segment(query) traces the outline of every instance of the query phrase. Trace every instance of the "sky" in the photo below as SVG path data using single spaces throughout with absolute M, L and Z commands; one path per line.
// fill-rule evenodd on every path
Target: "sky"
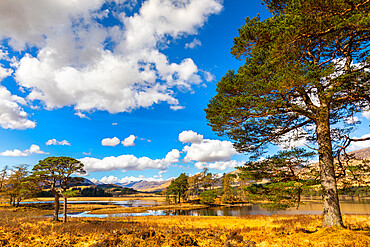
M 234 38 L 247 17 L 254 17 L 259 13 L 262 19 L 270 16 L 259 0 L 79 0 L 0 0 L 0 167 L 28 164 L 32 168 L 38 161 L 50 156 L 68 156 L 78 159 L 84 164 L 88 179 L 109 183 L 145 180 L 158 181 L 176 177 L 181 173 L 192 175 L 207 167 L 214 173 L 229 172 L 249 159 L 246 155 L 237 153 L 229 139 L 216 135 L 208 125 L 204 111 L 210 98 L 215 95 L 217 83 L 230 68 L 236 70 L 244 62 L 235 59 L 230 53 Z M 362 121 L 354 133 L 353 137 L 369 136 L 370 112 L 363 112 L 350 121 Z M 369 141 L 350 146 L 351 150 L 370 147 Z M 270 151 L 277 151 L 283 147 L 275 146 Z

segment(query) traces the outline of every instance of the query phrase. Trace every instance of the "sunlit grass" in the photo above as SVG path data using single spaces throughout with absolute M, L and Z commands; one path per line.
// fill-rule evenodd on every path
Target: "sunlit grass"
M 148 194 L 138 193 L 138 194 L 119 197 L 72 197 L 67 199 L 70 201 L 117 201 L 138 200 L 146 200 L 153 201 L 162 202 L 166 201 L 166 197 L 164 196 L 152 194 Z M 40 197 L 38 198 L 27 199 L 23 201 L 54 201 L 54 197 Z M 62 201 L 62 198 L 59 199 Z
M 312 215 L 289 215 L 229 217 L 163 216 L 131 217 L 96 219 L 98 218 L 70 218 L 67 224 L 52 222 L 50 218 L 40 217 L 45 211 L 41 209 L 36 209 L 0 207 L 0 246 L 145 246 L 370 246 L 370 215 L 344 215 L 344 221 L 346 229 L 331 228 L 327 229 L 321 227 L 322 216 Z

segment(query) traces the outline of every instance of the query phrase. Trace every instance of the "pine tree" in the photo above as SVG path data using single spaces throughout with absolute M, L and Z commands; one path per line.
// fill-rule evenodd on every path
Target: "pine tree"
M 263 20 L 258 16 L 251 19 L 247 18 L 246 23 L 239 31 L 239 36 L 235 38 L 232 53 L 238 59 L 245 58 L 247 62 L 236 71 L 229 71 L 217 85 L 217 95 L 211 99 L 206 110 L 208 120 L 213 130 L 221 134 L 225 134 L 236 141 L 235 146 L 239 152 L 254 152 L 258 154 L 271 143 L 279 143 L 284 136 L 289 135 L 297 139 L 304 138 L 317 144 L 322 188 L 323 192 L 324 217 L 323 226 L 342 226 L 342 221 L 337 190 L 334 163 L 334 155 L 337 146 L 350 132 L 351 128 L 347 128 L 343 121 L 357 113 L 369 109 L 370 102 L 369 89 L 369 78 L 370 4 L 368 0 L 264 0 L 265 4 L 272 16 Z

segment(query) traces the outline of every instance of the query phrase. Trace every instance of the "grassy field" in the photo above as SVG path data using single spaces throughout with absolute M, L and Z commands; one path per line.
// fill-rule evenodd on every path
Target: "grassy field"
M 151 194 L 147 194 L 137 193 L 139 194 L 125 196 L 121 197 L 74 197 L 68 198 L 68 201 L 118 201 L 137 200 L 147 200 L 160 202 L 164 202 L 166 201 L 166 197 L 164 196 Z M 42 198 L 44 197 L 38 198 L 26 199 L 25 202 L 30 201 L 28 202 L 37 201 L 54 201 L 54 197 L 48 197 Z M 63 201 L 63 198 L 61 196 L 60 201 Z
M 1 206 L 0 211 L 0 246 L 89 246 L 93 247 L 104 246 L 232 246 L 357 246 L 370 246 L 370 215 L 344 215 L 345 229 L 328 228 L 330 229 L 321 228 L 321 216 L 309 215 L 259 216 L 235 217 L 202 217 L 180 216 L 155 216 L 137 217 L 107 218 L 102 219 L 94 218 L 69 218 L 69 222 L 65 224 L 57 222 L 52 222 L 50 218 L 41 217 L 46 213 L 45 209 L 32 209 L 24 207 L 16 208 Z

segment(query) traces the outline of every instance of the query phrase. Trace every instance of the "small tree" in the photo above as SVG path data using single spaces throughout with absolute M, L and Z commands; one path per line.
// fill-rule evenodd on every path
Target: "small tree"
M 200 192 L 201 183 L 201 179 L 203 175 L 202 173 L 198 173 L 192 176 L 188 177 L 188 185 L 187 196 L 191 199 L 198 196 Z
M 222 189 L 221 202 L 224 203 L 231 203 L 237 200 L 237 198 L 233 195 L 232 190 L 232 188 L 231 183 L 238 177 L 234 174 L 224 174 L 222 178 Z
M 72 177 L 72 175 L 77 173 L 81 174 L 85 174 L 87 172 L 83 169 L 84 165 L 81 162 L 73 158 L 67 157 L 59 157 L 59 170 L 58 170 L 60 177 L 60 186 L 62 190 L 62 195 L 64 199 L 63 216 L 63 222 L 66 222 L 67 218 L 67 200 L 68 196 L 72 196 L 75 194 L 71 192 L 67 192 L 71 185 L 75 185 L 84 181 L 84 179 L 80 177 Z
M 172 180 L 170 185 L 167 187 L 167 191 L 166 192 L 167 196 L 174 195 L 175 197 L 175 203 L 180 203 L 181 197 L 184 201 L 186 199 L 188 187 L 188 177 L 185 173 L 181 173 L 179 177 L 174 180 Z
M 8 166 L 5 166 L 0 172 L 0 193 L 1 195 L 5 195 L 6 184 L 7 180 Z
M 200 195 L 200 201 L 202 204 L 206 204 L 208 205 L 213 203 L 217 197 L 217 193 L 213 190 L 209 190 L 207 191 L 203 191 Z
M 67 189 L 72 185 L 77 183 L 84 178 L 72 177 L 72 174 L 79 173 L 84 174 L 83 164 L 79 161 L 73 158 L 67 157 L 49 157 L 45 159 L 38 162 L 39 163 L 32 168 L 33 172 L 30 177 L 35 180 L 39 182 L 49 188 L 54 195 L 54 201 L 55 209 L 53 219 L 55 221 L 59 221 L 58 215 L 60 206 L 59 201 L 60 196 L 63 196 L 64 200 L 63 221 L 66 222 L 67 206 Z
M 13 167 L 10 172 L 10 175 L 7 176 L 5 180 L 5 189 L 4 187 L 5 194 L 9 196 L 10 204 L 18 207 L 22 199 L 31 197 L 37 192 L 37 188 L 34 183 L 28 180 L 27 176 L 29 172 L 27 170 L 28 165 L 18 165 Z
M 271 156 L 259 161 L 253 162 L 248 162 L 243 166 L 237 168 L 242 171 L 239 175 L 245 180 L 250 180 L 249 184 L 244 187 L 246 198 L 250 201 L 260 203 L 265 207 L 271 210 L 280 210 L 299 205 L 300 200 L 303 190 L 309 188 L 310 186 L 319 184 L 319 173 L 310 171 L 308 160 L 309 161 L 315 153 L 308 153 L 301 149 L 291 150 L 281 151 L 276 155 Z M 267 200 L 269 203 L 265 203 Z

